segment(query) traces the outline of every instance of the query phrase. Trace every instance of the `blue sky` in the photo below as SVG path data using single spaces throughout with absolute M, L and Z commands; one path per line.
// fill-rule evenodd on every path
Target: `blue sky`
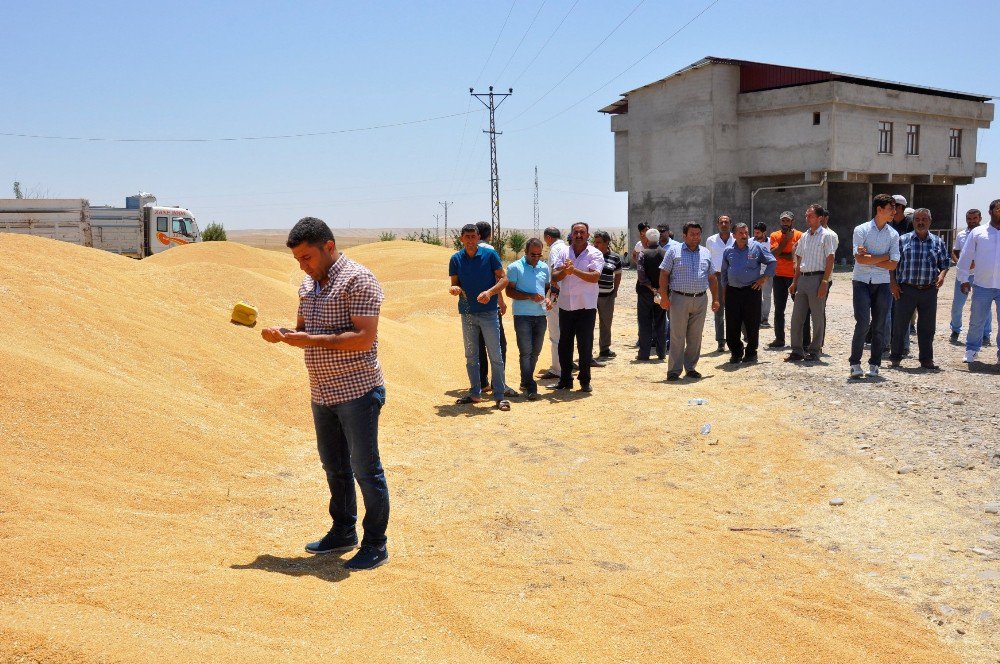
M 155 193 L 161 202 L 190 207 L 203 225 L 215 220 L 230 228 L 286 228 L 303 215 L 321 216 L 335 227 L 433 226 L 442 201 L 450 201 L 449 226 L 490 217 L 487 117 L 480 104 L 468 96 L 469 87 L 515 90 L 497 114 L 503 226 L 530 228 L 533 220 L 533 167 L 539 169 L 542 226 L 581 218 L 606 227 L 625 225 L 627 196 L 613 191 L 613 141 L 608 117 L 595 111 L 626 91 L 665 76 L 708 55 L 815 68 L 988 95 L 1000 95 L 1000 59 L 992 33 L 1000 15 L 1000 2 L 841 2 L 833 13 L 825 3 L 716 1 L 497 0 L 493 2 L 361 3 L 118 3 L 6 2 L 0 51 L 4 63 L 0 133 L 90 138 L 224 138 L 343 132 L 284 139 L 192 142 L 131 142 L 42 139 L 0 135 L 0 196 L 9 196 L 12 181 L 51 197 L 88 197 L 93 204 L 122 204 L 126 195 L 141 189 Z M 984 206 L 1000 194 L 1000 140 L 996 128 L 980 132 L 978 160 L 989 162 L 990 176 L 959 190 L 959 207 Z M 707 7 L 707 11 L 634 67 L 630 67 Z M 410 121 L 404 126 L 342 132 Z

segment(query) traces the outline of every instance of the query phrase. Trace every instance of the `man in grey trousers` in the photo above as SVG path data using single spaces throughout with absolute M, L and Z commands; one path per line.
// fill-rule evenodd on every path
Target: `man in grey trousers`
M 807 232 L 802 235 L 795 248 L 795 273 L 788 292 L 795 297 L 791 321 L 791 352 L 784 360 L 792 362 L 806 360 L 815 361 L 819 359 L 825 337 L 825 311 L 830 280 L 837 246 L 834 235 L 821 225 L 821 217 L 825 216 L 825 211 L 820 204 L 811 204 L 806 210 Z M 811 318 L 812 338 L 807 351 L 804 347 L 803 327 L 807 317 Z
M 670 314 L 670 344 L 667 381 L 679 380 L 682 368 L 688 378 L 699 379 L 702 375 L 695 369 L 700 353 L 707 311 L 706 292 L 710 290 L 712 299 L 711 310 L 715 313 L 720 307 L 716 270 L 712 263 L 711 254 L 707 248 L 700 246 L 702 230 L 700 224 L 691 221 L 683 226 L 684 242 L 668 249 L 660 266 L 659 291 L 661 299 L 660 306 Z

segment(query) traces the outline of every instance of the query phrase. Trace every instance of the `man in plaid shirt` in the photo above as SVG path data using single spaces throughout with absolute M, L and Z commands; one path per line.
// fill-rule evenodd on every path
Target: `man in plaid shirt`
M 932 343 L 935 329 L 938 290 L 943 284 L 950 265 L 950 257 L 946 245 L 940 237 L 929 233 L 931 222 L 931 213 L 926 207 L 915 210 L 913 217 L 914 230 L 900 237 L 900 258 L 896 269 L 890 272 L 890 291 L 898 307 L 892 321 L 893 327 L 890 351 L 890 362 L 892 367 L 899 367 L 903 356 L 907 328 L 914 311 L 918 311 L 917 328 L 920 367 L 930 370 L 939 370 L 938 366 L 934 364 Z
M 307 216 L 294 225 L 286 243 L 306 275 L 299 289 L 299 306 L 295 331 L 273 327 L 262 330 L 264 340 L 304 348 L 311 389 L 312 409 L 319 452 L 330 490 L 329 512 L 334 525 L 322 539 L 305 545 L 306 551 L 317 554 L 350 551 L 358 545 L 355 477 L 360 487 L 365 507 L 361 550 L 343 566 L 349 570 L 370 570 L 388 562 L 386 532 L 389 513 L 388 490 L 378 451 L 378 418 L 385 401 L 384 381 L 377 356 L 377 325 L 384 292 L 370 270 L 338 253 L 332 231 L 322 220 Z

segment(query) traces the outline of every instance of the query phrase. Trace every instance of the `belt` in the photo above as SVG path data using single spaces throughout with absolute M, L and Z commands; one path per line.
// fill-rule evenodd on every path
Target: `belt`
M 825 270 L 818 270 L 820 271 L 815 271 L 801 272 L 801 276 L 809 276 L 820 275 L 824 274 Z
M 935 287 L 935 284 L 919 285 L 912 284 L 908 283 L 903 283 L 899 285 L 915 288 L 915 289 L 919 290 L 928 290 Z
M 736 290 L 741 290 L 750 289 L 753 287 L 751 286 L 742 286 L 744 287 L 735 286 L 731 284 L 727 284 L 727 288 L 735 289 Z
M 690 293 L 673 290 L 670 292 L 689 297 L 701 297 L 705 295 L 705 290 L 697 293 Z

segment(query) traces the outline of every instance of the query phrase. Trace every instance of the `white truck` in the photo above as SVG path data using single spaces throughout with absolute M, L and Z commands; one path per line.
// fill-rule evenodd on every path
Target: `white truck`
M 171 247 L 200 241 L 200 230 L 191 212 L 185 208 L 157 205 L 155 196 L 141 191 L 138 195 L 126 197 L 126 207 L 90 206 L 88 199 L 0 199 L 0 232 L 20 233 L 40 236 L 104 250 L 135 258 L 142 258 L 165 250 Z

